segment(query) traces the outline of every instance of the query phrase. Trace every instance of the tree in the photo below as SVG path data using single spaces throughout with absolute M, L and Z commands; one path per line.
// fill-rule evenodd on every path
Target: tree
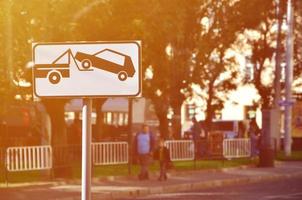
M 15 31 L 19 33 L 13 42 L 16 47 L 13 52 L 14 67 L 14 77 L 20 80 L 24 78 L 31 80 L 31 70 L 26 70 L 25 65 L 30 61 L 31 42 L 38 41 L 63 41 L 78 40 L 82 41 L 111 40 L 143 40 L 143 96 L 150 98 L 155 106 L 156 113 L 160 121 L 160 132 L 165 138 L 168 132 L 168 121 L 167 114 L 172 110 L 174 116 L 172 120 L 175 134 L 178 138 L 180 131 L 180 108 L 190 87 L 189 74 L 193 73 L 193 82 L 198 84 L 209 92 L 207 99 L 207 120 L 211 119 L 215 110 L 220 108 L 225 97 L 221 98 L 222 94 L 235 86 L 235 78 L 237 74 L 233 58 L 226 54 L 237 37 L 237 33 L 247 28 L 255 27 L 263 15 L 257 15 L 267 8 L 267 4 L 259 0 L 249 1 L 239 1 L 173 0 L 160 1 L 156 0 L 126 0 L 96 1 L 88 0 L 75 2 L 70 0 L 63 1 L 48 1 L 35 0 L 18 4 L 13 2 L 11 10 L 14 14 L 12 22 Z M 47 100 L 47 104 L 58 103 L 58 108 L 63 109 L 62 102 Z M 0 25 L 4 23 L 4 17 L 0 17 Z M 31 92 L 25 91 L 24 96 Z M 205 23 L 201 20 L 209 20 Z M 196 66 L 192 71 L 192 65 Z M 6 6 L 0 8 L 5 10 Z
M 27 102 L 32 100 L 32 87 L 21 87 L 26 83 L 31 82 L 32 75 L 30 66 L 31 56 L 31 46 L 32 42 L 36 42 L 45 41 L 50 42 L 67 41 L 71 40 L 72 32 L 70 23 L 73 18 L 74 13 L 68 10 L 77 10 L 79 6 L 83 6 L 86 1 L 79 1 L 75 4 L 74 1 L 48 1 L 35 0 L 31 1 L 20 2 L 16 1 L 0 1 L 0 28 L 5 31 L 0 33 L 0 40 L 1 46 L 5 47 L 4 54 L 0 54 L 0 70 L 4 72 L 0 78 L 2 83 L 0 92 L 5 94 L 0 97 L 6 99 L 6 104 L 11 104 L 17 94 L 21 102 Z M 64 116 L 64 107 L 66 100 L 52 99 L 42 99 L 51 118 L 52 126 L 52 146 L 66 145 L 67 141 L 66 126 Z
M 293 1 L 295 2 L 294 7 L 295 12 L 295 16 L 294 21 L 295 19 L 294 26 L 294 34 L 295 38 L 294 43 L 294 74 L 296 81 L 300 76 L 301 78 L 302 70 L 302 32 L 301 34 L 302 26 L 302 2 L 300 1 Z M 302 83 L 301 83 L 296 86 L 298 87 L 302 85 Z
M 0 114 L 1 116 L 5 114 L 6 114 L 9 102 L 14 101 L 15 89 L 12 84 L 11 75 L 12 70 L 10 65 L 11 63 L 11 49 L 9 49 L 9 45 L 7 45 L 11 43 L 6 42 L 7 37 L 11 37 L 11 30 L 7 28 L 10 26 L 11 22 L 10 20 L 5 20 L 11 13 L 11 3 L 2 1 L 1 3 L 0 1 L 0 26 L 1 30 L 7 30 L 0 33 L 0 42 L 4 48 L 3 49 L 3 53 L 0 54 L 0 63 L 2 63 L 2 65 L 0 65 L 0 99 L 2 103 L 0 106 Z
M 177 14 L 174 15 L 179 16 L 177 27 L 181 30 L 177 31 L 170 39 L 171 51 L 169 66 L 171 69 L 171 82 L 170 91 L 171 105 L 173 112 L 172 123 L 174 132 L 176 137 L 180 137 L 181 129 L 181 107 L 186 98 L 186 91 L 189 86 L 189 80 L 190 68 L 192 64 L 192 55 L 196 47 L 197 43 L 198 35 L 200 32 L 200 21 L 201 17 L 200 12 L 200 5 L 204 5 L 202 1 L 197 1 L 183 2 L 176 2 L 178 10 L 170 6 L 170 9 L 177 10 Z M 176 66 L 178 70 L 173 70 Z
M 209 130 L 211 129 L 211 122 L 216 110 L 220 110 L 223 106 L 223 102 L 226 100 L 228 92 L 234 90 L 239 83 L 237 78 L 239 69 L 234 56 L 230 56 L 231 54 L 230 50 L 237 47 L 234 44 L 238 36 L 238 34 L 246 29 L 254 27 L 260 23 L 262 16 L 257 14 L 263 12 L 270 7 L 269 1 L 237 1 L 232 3 L 228 1 L 215 1 L 210 4 L 203 10 L 201 23 L 202 27 L 195 59 L 195 65 L 192 77 L 193 82 L 199 85 L 202 89 L 206 90 L 207 96 L 205 96 L 206 100 L 206 123 Z
M 104 134 L 103 129 L 104 131 L 104 116 L 102 111 L 102 107 L 105 102 L 106 102 L 107 98 L 98 98 L 93 101 L 93 104 L 96 110 L 96 121 L 95 138 L 98 142 L 99 141 L 103 138 L 102 137 Z
M 266 11 L 262 13 L 263 19 L 257 28 L 248 30 L 245 32 L 245 36 L 247 39 L 246 44 L 250 45 L 251 49 L 251 54 L 246 58 L 250 61 L 252 68 L 253 74 L 252 78 L 249 78 L 244 81 L 247 83 L 252 83 L 257 90 L 261 98 L 259 103 L 262 109 L 267 109 L 273 107 L 273 101 L 275 90 L 273 83 L 274 77 L 274 56 L 276 56 L 276 50 L 277 33 L 275 30 L 278 18 L 275 13 L 276 7 L 277 6 L 276 2 L 272 2 L 270 7 Z M 302 72 L 300 46 L 298 45 L 301 39 L 301 34 L 298 30 L 302 23 L 299 17 L 299 3 L 295 3 L 295 24 L 294 59 L 294 80 L 298 80 Z M 281 42 L 280 57 L 281 62 L 285 63 L 285 37 L 286 33 L 283 31 L 280 38 Z M 286 1 L 281 1 L 281 6 L 280 6 L 282 18 L 284 19 L 286 14 Z M 282 84 L 282 89 L 284 89 L 284 84 Z
M 143 43 L 143 72 L 147 71 L 152 73 L 152 77 L 145 76 L 143 84 L 143 96 L 151 99 L 155 107 L 156 112 L 160 122 L 160 132 L 165 138 L 168 132 L 168 123 L 167 114 L 172 106 L 175 117 L 175 131 L 179 136 L 180 130 L 180 122 L 179 118 L 181 106 L 185 97 L 181 90 L 186 87 L 185 82 L 187 78 L 188 64 L 190 58 L 192 54 L 193 44 L 196 32 L 195 30 L 198 24 L 197 12 L 199 8 L 199 1 L 186 1 L 182 0 L 172 1 L 168 0 L 160 2 L 155 0 L 147 1 L 117 1 L 113 0 L 108 4 L 99 4 L 89 14 L 78 19 L 78 22 L 85 21 L 80 30 L 80 34 L 95 38 L 107 40 L 140 39 Z M 95 19 L 94 11 L 99 13 L 98 9 L 104 10 L 104 16 L 100 19 Z M 100 25 L 96 24 L 93 32 L 88 28 L 98 20 Z M 173 53 L 173 56 L 166 53 L 168 46 Z M 76 29 L 79 25 L 75 25 Z
M 252 68 L 253 74 L 252 78 L 246 80 L 246 83 L 252 83 L 257 90 L 261 98 L 259 103 L 260 103 L 262 109 L 266 109 L 272 107 L 273 103 L 273 97 L 274 91 L 273 87 L 274 82 L 273 66 L 273 56 L 276 50 L 275 46 L 275 42 L 277 39 L 277 31 L 272 31 L 274 26 L 277 24 L 277 19 L 274 10 L 275 6 L 271 3 L 270 7 L 266 11 L 262 13 L 263 19 L 257 28 L 256 28 L 251 33 L 248 29 L 246 33 L 247 39 L 247 43 L 251 45 L 252 50 L 249 59 L 252 64 Z

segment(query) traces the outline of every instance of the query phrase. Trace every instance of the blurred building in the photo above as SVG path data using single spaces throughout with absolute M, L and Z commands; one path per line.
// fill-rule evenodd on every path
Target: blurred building
M 108 98 L 102 106 L 102 110 L 101 110 L 103 118 L 102 121 L 102 140 L 113 140 L 117 139 L 122 140 L 126 140 L 128 136 L 129 131 L 128 127 L 129 115 L 128 104 L 129 102 L 127 98 Z M 150 100 L 143 98 L 138 98 L 133 100 L 132 113 L 132 133 L 134 133 L 141 129 L 141 126 L 145 123 L 149 125 L 154 132 L 158 131 L 159 122 L 156 116 L 154 108 Z M 81 119 L 82 99 L 75 99 L 67 103 L 65 107 L 65 116 L 66 122 L 70 125 L 77 116 Z M 95 129 L 96 122 L 97 116 L 97 111 L 94 107 L 92 116 L 93 132 Z

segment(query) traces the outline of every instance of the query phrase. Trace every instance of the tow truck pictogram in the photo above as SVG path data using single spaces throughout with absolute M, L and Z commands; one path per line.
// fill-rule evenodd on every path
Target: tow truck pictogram
M 79 71 L 92 71 L 96 68 L 117 74 L 120 81 L 125 81 L 129 77 L 133 77 L 135 73 L 135 70 L 130 56 L 126 55 L 110 49 L 105 49 L 98 52 L 94 54 L 89 54 L 81 52 L 77 52 L 75 57 L 70 49 L 68 49 L 57 58 L 50 64 L 35 64 L 34 67 L 35 78 L 47 78 L 51 84 L 58 84 L 62 78 L 70 78 L 70 68 L 71 60 L 73 60 Z M 68 56 L 68 59 L 67 63 L 58 63 L 64 56 Z M 78 64 L 76 60 L 78 60 L 81 64 L 81 68 Z

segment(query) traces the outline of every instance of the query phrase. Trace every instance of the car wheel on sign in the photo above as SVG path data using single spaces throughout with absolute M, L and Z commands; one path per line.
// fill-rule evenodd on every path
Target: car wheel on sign
M 126 72 L 124 71 L 122 71 L 118 73 L 118 79 L 121 81 L 125 81 L 126 80 L 128 76 Z
M 85 59 L 81 61 L 81 66 L 85 69 L 89 69 L 92 65 L 91 61 L 89 59 Z
M 48 74 L 48 78 L 50 82 L 50 83 L 55 84 L 59 83 L 61 79 L 61 75 L 60 72 L 56 71 L 52 71 Z

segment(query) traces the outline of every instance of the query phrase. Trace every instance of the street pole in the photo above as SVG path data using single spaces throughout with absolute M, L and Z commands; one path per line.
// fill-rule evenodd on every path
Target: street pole
M 92 100 L 89 98 L 84 98 L 83 100 L 82 115 L 82 193 L 81 200 L 91 200 L 91 164 L 92 166 L 91 157 L 91 122 L 92 104 Z
M 132 122 L 133 110 L 133 100 L 134 99 L 130 98 L 128 100 L 128 146 L 129 144 L 128 153 L 128 173 L 130 176 L 132 172 L 131 168 L 132 170 L 132 126 L 133 120 Z
M 277 127 L 276 129 L 275 138 L 276 139 L 275 144 L 275 150 L 278 151 L 280 150 L 280 139 L 281 119 L 281 113 L 279 103 L 281 99 L 281 82 L 280 84 L 281 76 L 281 66 L 280 68 L 281 60 L 281 31 L 283 19 L 283 14 L 281 4 L 281 0 L 278 0 L 278 3 L 276 11 L 276 16 L 278 20 L 277 39 L 276 51 L 275 64 L 275 75 L 274 86 L 275 90 L 274 103 L 276 111 L 276 118 L 274 119 L 278 120 L 275 123 Z
M 9 182 L 8 178 L 7 161 L 7 153 L 6 149 L 7 149 L 9 145 L 8 144 L 9 139 L 8 138 L 8 126 L 6 121 L 5 119 L 2 123 L 4 131 L 4 150 L 5 148 L 4 157 L 4 165 L 5 175 L 6 187 L 8 187 L 8 182 Z
M 288 29 L 286 41 L 286 66 L 285 87 L 285 99 L 286 103 L 285 108 L 285 128 L 284 147 L 286 157 L 291 155 L 291 133 L 292 129 L 291 125 L 292 121 L 292 93 L 291 89 L 293 76 L 293 9 L 292 0 L 288 0 L 287 9 L 287 21 Z
M 6 65 L 7 73 L 7 78 L 9 82 L 9 90 L 11 90 L 12 82 L 12 77 L 13 53 L 13 48 L 14 50 L 13 43 L 13 35 L 12 18 L 13 14 L 12 13 L 12 9 L 13 1 L 11 0 L 7 0 L 4 5 L 5 7 L 5 29 L 4 33 L 6 43 L 5 41 L 5 44 L 4 49 L 5 55 L 7 59 Z

